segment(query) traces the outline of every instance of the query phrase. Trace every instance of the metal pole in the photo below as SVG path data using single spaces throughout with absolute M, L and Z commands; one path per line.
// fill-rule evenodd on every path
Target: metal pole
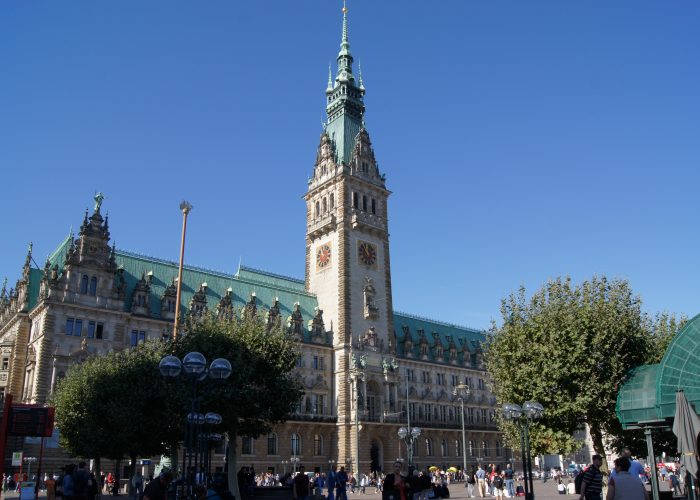
M 464 400 L 465 399 L 461 398 L 461 402 L 462 438 L 462 443 L 463 465 L 463 474 L 466 475 L 467 473 L 466 442 L 465 426 L 464 407 Z
M 182 277 L 184 257 L 187 217 L 192 208 L 192 205 L 186 201 L 180 203 L 180 209 L 183 214 L 183 219 L 180 254 L 176 297 L 175 310 L 175 314 L 173 330 L 173 339 L 176 339 L 178 334 L 180 323 L 180 307 L 181 295 Z
M 532 474 L 532 466 L 530 445 L 529 436 L 529 421 L 527 418 L 524 425 L 525 433 L 525 438 L 526 452 L 528 473 L 529 487 L 529 496 L 530 497 L 526 496 L 526 500 L 534 500 L 534 488 Z
M 529 495 L 529 488 L 527 472 L 527 461 L 526 456 L 525 437 L 525 433 L 523 425 L 521 423 L 520 427 L 521 443 L 521 455 L 523 471 L 524 485 L 525 493 L 527 499 Z
M 653 446 L 651 430 L 650 428 L 645 428 L 645 435 L 648 453 L 648 461 L 650 465 L 650 471 L 652 487 L 653 500 L 659 500 L 659 489 L 657 473 L 656 468 L 656 463 Z
M 408 466 L 412 466 L 413 444 L 414 438 L 413 438 L 411 426 L 410 421 L 410 409 L 409 396 L 408 373 L 408 369 L 407 368 L 406 383 L 406 403 L 407 425 L 407 436 L 408 438 L 406 442 L 407 446 L 407 450 Z
M 355 390 L 355 437 L 356 441 L 355 466 L 354 474 L 357 476 L 359 473 L 359 448 L 360 446 L 359 435 L 359 378 L 357 375 L 354 380 Z

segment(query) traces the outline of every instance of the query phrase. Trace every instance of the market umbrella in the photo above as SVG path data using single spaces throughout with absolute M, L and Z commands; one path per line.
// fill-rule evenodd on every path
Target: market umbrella
M 429 471 L 434 472 L 438 470 L 438 467 L 436 466 L 430 466 L 429 469 Z
M 692 476 L 696 476 L 698 471 L 698 462 L 697 457 L 698 453 L 697 442 L 700 431 L 700 418 L 697 414 L 691 407 L 683 391 L 676 392 L 676 409 L 673 427 L 673 433 L 677 436 L 678 440 L 677 448 L 681 462 Z
M 448 472 L 453 473 L 457 473 L 458 471 L 456 467 L 452 466 L 447 469 Z

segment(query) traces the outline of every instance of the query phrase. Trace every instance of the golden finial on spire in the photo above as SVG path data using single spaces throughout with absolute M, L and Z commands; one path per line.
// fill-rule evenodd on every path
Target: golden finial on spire
M 343 6 L 342 11 L 345 15 L 346 14 L 348 10 L 346 4 L 346 0 L 343 0 Z

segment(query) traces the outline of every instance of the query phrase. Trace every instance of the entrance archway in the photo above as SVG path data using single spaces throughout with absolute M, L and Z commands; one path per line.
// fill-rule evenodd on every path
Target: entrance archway
M 382 443 L 375 439 L 372 439 L 370 449 L 370 468 L 371 472 L 382 472 L 383 458 L 383 447 Z

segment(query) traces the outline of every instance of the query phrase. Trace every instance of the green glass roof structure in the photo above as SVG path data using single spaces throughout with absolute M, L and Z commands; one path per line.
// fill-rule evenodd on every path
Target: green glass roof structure
M 700 315 L 697 315 L 685 324 L 670 344 L 660 364 L 639 366 L 630 371 L 627 379 L 618 392 L 616 411 L 619 420 L 625 429 L 649 425 L 667 425 L 675 416 L 675 408 L 676 392 L 682 390 L 691 406 L 694 406 L 696 413 L 700 408 Z

